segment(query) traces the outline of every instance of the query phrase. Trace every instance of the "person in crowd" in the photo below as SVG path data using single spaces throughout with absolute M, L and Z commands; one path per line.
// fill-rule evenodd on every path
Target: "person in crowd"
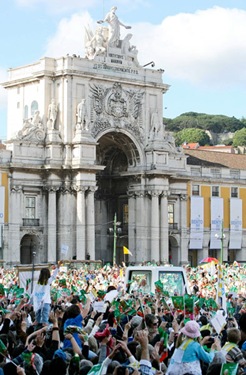
M 37 284 L 35 286 L 32 295 L 31 295 L 29 303 L 33 303 L 33 307 L 35 312 L 35 324 L 40 325 L 48 325 L 49 323 L 48 318 L 49 320 L 49 315 L 51 307 L 51 297 L 50 290 L 52 282 L 54 281 L 59 271 L 60 261 L 51 276 L 49 268 L 43 268 L 41 269 Z
M 214 343 L 211 348 L 211 352 L 207 353 L 203 348 L 203 344 L 209 339 L 206 336 L 200 343 L 199 339 L 201 335 L 200 331 L 200 327 L 198 323 L 193 320 L 189 320 L 185 325 L 180 331 L 180 336 L 177 342 L 176 347 L 167 370 L 167 375 L 183 375 L 187 373 L 197 375 L 202 374 L 201 365 L 200 361 L 207 363 L 213 362 L 214 354 L 214 349 L 221 350 L 219 338 L 216 338 Z

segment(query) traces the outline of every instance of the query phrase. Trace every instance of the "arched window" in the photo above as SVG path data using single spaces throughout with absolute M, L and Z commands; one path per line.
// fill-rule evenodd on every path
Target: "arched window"
M 38 102 L 37 101 L 33 101 L 31 104 L 31 118 L 33 116 L 36 110 L 38 110 Z

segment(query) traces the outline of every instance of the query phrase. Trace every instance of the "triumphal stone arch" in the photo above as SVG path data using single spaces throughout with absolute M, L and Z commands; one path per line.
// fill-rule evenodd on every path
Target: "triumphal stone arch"
M 6 251 L 6 259 L 10 249 L 17 264 L 24 257 L 20 246 L 23 236 L 37 237 L 36 262 L 51 262 L 61 258 L 94 259 L 118 263 L 124 259 L 123 246 L 128 247 L 133 255 L 124 260 L 132 262 L 153 261 L 168 261 L 170 257 L 170 243 L 175 242 L 175 250 L 172 254 L 172 262 L 178 264 L 187 260 L 187 253 L 180 248 L 187 249 L 186 222 L 186 180 L 181 176 L 186 169 L 186 159 L 182 152 L 176 148 L 172 136 L 166 132 L 163 122 L 163 96 L 169 87 L 162 79 L 163 70 L 141 65 L 138 58 L 138 49 L 130 41 L 135 38 L 131 32 L 121 39 L 121 28 L 132 28 L 119 22 L 114 6 L 95 29 L 86 28 L 85 57 L 67 56 L 55 59 L 46 57 L 31 65 L 9 70 L 9 80 L 3 84 L 9 92 L 8 140 L 7 145 L 11 158 L 10 181 L 10 206 L 9 229 Z M 170 240 L 169 205 L 173 206 L 181 231 L 176 232 L 176 241 Z M 36 107 L 31 106 L 35 100 Z

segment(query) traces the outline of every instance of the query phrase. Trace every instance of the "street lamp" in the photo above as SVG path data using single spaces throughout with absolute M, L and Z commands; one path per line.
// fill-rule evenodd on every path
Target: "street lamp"
M 122 233 L 122 229 L 119 227 L 121 224 L 121 222 L 117 221 L 117 215 L 115 212 L 113 224 L 113 228 L 109 228 L 109 233 L 113 233 L 113 265 L 117 264 L 116 263 L 116 249 L 117 239 L 117 235 Z
M 221 223 L 221 232 L 222 233 L 218 234 L 216 232 L 215 237 L 221 241 L 220 256 L 220 264 L 224 263 L 223 262 L 223 250 L 224 250 L 223 246 L 223 242 L 225 238 L 223 223 L 223 220 Z

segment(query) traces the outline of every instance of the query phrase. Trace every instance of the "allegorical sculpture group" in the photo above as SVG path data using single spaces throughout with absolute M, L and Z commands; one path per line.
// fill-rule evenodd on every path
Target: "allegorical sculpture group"
M 113 6 L 103 20 L 98 21 L 98 24 L 108 23 L 108 27 L 104 26 L 98 26 L 94 34 L 93 33 L 90 28 L 86 28 L 85 33 L 85 43 L 86 57 L 92 61 L 96 56 L 106 56 L 110 54 L 123 55 L 125 60 L 130 62 L 137 66 L 139 65 L 137 57 L 138 52 L 136 46 L 130 45 L 130 39 L 132 38 L 132 34 L 128 33 L 121 41 L 120 36 L 120 28 L 121 26 L 127 29 L 131 29 L 131 26 L 127 26 L 122 23 L 118 18 L 116 14 L 117 7 Z

